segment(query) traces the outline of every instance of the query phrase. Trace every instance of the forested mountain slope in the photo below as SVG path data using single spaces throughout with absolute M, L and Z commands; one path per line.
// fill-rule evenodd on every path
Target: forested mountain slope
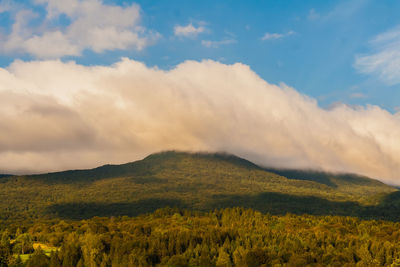
M 240 206 L 279 215 L 287 213 L 325 215 L 349 215 L 367 218 L 379 218 L 397 220 L 400 216 L 398 189 L 375 180 L 354 175 L 336 175 L 316 172 L 264 169 L 244 159 L 226 154 L 186 153 L 169 151 L 151 155 L 142 160 L 121 165 L 107 165 L 89 170 L 77 170 L 37 175 L 4 177 L 0 181 L 0 220 L 9 221 L 42 218 L 54 218 L 81 219 L 96 216 L 112 216 L 125 215 L 132 216 L 153 211 L 166 206 L 205 211 L 220 208 Z

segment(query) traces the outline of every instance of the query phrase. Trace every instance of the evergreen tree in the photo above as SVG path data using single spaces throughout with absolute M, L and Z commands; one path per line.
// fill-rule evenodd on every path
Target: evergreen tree
M 219 252 L 219 254 L 216 262 L 216 266 L 219 267 L 228 267 L 232 266 L 231 260 L 229 255 L 222 247 Z

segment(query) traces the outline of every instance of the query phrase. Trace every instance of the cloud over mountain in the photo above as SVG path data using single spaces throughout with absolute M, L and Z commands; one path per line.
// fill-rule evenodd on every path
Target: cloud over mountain
M 353 108 L 343 105 L 327 110 L 320 108 L 316 101 L 283 84 L 279 86 L 267 83 L 247 66 L 240 63 L 229 65 L 209 60 L 199 62 L 187 61 L 168 71 L 148 67 L 134 60 L 124 59 L 111 66 L 83 66 L 73 62 L 49 61 L 15 62 L 5 69 L 0 68 L 0 170 L 5 172 L 44 171 L 91 167 L 110 162 L 115 163 L 133 161 L 153 152 L 172 149 L 187 150 L 227 151 L 249 159 L 263 165 L 296 168 L 319 168 L 323 170 L 353 172 L 368 175 L 390 183 L 399 184 L 400 162 L 400 113 L 392 114 L 376 106 Z

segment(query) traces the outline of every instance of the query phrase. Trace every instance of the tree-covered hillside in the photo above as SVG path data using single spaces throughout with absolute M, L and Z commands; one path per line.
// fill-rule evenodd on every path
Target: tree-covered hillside
M 122 165 L 107 165 L 89 170 L 78 170 L 38 175 L 3 177 L 0 181 L 0 219 L 6 222 L 30 219 L 56 218 L 73 219 L 82 219 L 97 216 L 118 216 L 123 215 L 134 216 L 168 206 L 203 211 L 229 207 L 244 207 L 274 214 L 284 214 L 288 212 L 299 214 L 330 215 L 349 215 L 367 218 L 379 218 L 396 220 L 400 218 L 399 194 L 397 189 L 384 184 L 378 181 L 354 175 L 335 175 L 326 173 L 264 169 L 248 161 L 231 155 L 221 154 L 164 152 L 151 155 L 142 160 Z

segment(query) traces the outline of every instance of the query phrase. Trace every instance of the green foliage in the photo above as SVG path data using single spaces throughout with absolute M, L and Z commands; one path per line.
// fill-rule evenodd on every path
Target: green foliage
M 400 223 L 370 220 L 361 220 L 354 217 L 297 215 L 274 216 L 249 209 L 237 208 L 226 209 L 203 213 L 169 208 L 158 210 L 154 213 L 133 218 L 125 217 L 103 218 L 98 217 L 81 221 L 36 223 L 25 229 L 21 235 L 28 234 L 32 240 L 38 240 L 52 246 L 53 235 L 61 236 L 61 248 L 48 256 L 38 247 L 26 262 L 26 266 L 395 266 L 400 260 Z M 10 228 L 4 231 L 12 232 Z
M 367 178 L 353 175 L 337 175 L 315 172 L 273 170 L 266 170 L 248 161 L 231 155 L 221 154 L 192 154 L 180 152 L 164 152 L 151 155 L 141 161 L 120 165 L 106 165 L 95 169 L 62 172 L 38 175 L 4 177 L 0 179 L 0 195 L 4 196 L 0 204 L 0 218 L 5 226 L 13 222 L 20 222 L 29 220 L 62 218 L 67 219 L 83 219 L 95 216 L 133 216 L 154 211 L 167 206 L 203 211 L 208 211 L 220 208 L 240 206 L 274 214 L 284 214 L 288 212 L 299 214 L 330 215 L 348 215 L 366 218 L 376 218 L 396 220 L 400 218 L 400 197 L 397 189 Z
M 0 267 L 2 267 L 7 266 L 10 256 L 10 249 L 9 245 L 4 244 L 0 244 Z
M 9 258 L 8 265 L 8 266 L 13 267 L 23 267 L 25 266 L 22 260 L 20 255 L 16 256 L 18 257 L 13 257 Z
M 30 235 L 26 233 L 22 234 L 17 234 L 16 237 L 13 248 L 13 252 L 16 254 L 28 254 L 33 252 L 34 251 L 33 246 L 33 242 Z
M 43 251 L 39 248 L 34 252 L 26 263 L 26 266 L 29 267 L 45 267 L 49 266 L 50 261 L 49 257 L 46 256 Z

